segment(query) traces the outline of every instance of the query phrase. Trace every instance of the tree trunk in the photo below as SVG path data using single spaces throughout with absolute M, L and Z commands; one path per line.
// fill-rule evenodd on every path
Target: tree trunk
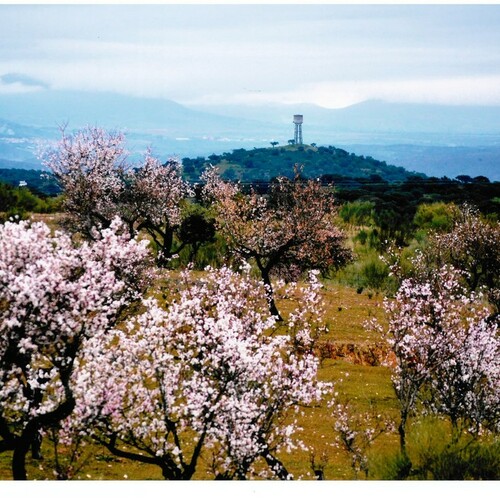
M 262 455 L 266 462 L 273 472 L 277 475 L 280 480 L 290 480 L 292 477 L 287 470 L 281 461 L 266 451 Z
M 163 258 L 165 262 L 172 256 L 172 251 L 173 239 L 174 233 L 172 228 L 168 225 L 166 225 L 164 233 L 163 244 L 164 245 L 160 248 L 163 254 Z
M 405 429 L 406 423 L 406 418 L 402 416 L 400 423 L 398 427 L 399 438 L 400 442 L 400 448 L 401 454 L 406 456 L 407 455 L 406 444 L 406 433 Z
M 411 472 L 412 468 L 412 463 L 408 455 L 406 445 L 406 431 L 407 413 L 401 415 L 401 421 L 398 427 L 398 431 L 400 439 L 400 447 L 401 455 L 405 462 L 400 466 L 395 479 L 400 480 L 407 479 Z
M 26 465 L 26 456 L 36 436 L 37 430 L 33 422 L 29 422 L 20 437 L 16 441 L 16 445 L 14 449 L 12 461 L 12 472 L 14 480 L 27 480 Z
M 264 283 L 266 287 L 266 296 L 269 304 L 269 308 L 271 315 L 277 317 L 278 321 L 284 321 L 280 314 L 275 303 L 273 290 L 269 274 L 269 270 L 263 267 L 258 263 L 258 266 L 261 272 L 262 277 Z

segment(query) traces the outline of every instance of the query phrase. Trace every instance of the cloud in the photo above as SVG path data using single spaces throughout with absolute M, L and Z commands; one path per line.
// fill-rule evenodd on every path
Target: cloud
M 399 100 L 404 97 L 422 102 L 492 102 L 498 102 L 498 92 L 493 88 L 500 70 L 500 9 L 459 6 L 388 6 L 280 5 L 142 6 L 46 6 L 42 8 L 18 7 L 0 8 L 0 72 L 11 75 L 7 81 L 0 80 L 0 93 L 45 88 L 47 81 L 52 89 L 110 91 L 128 94 L 172 99 L 186 104 L 198 102 L 311 102 L 330 107 L 337 107 L 372 98 Z
M 452 105 L 464 104 L 489 105 L 500 105 L 500 74 L 485 76 L 467 76 L 401 79 L 387 80 L 338 82 L 330 82 L 315 84 L 298 90 L 295 96 L 296 100 L 302 91 L 316 103 L 326 107 L 337 107 L 342 102 L 346 105 L 369 99 L 380 99 L 392 102 L 430 103 Z
M 449 105 L 500 105 L 500 74 L 487 76 L 472 76 L 441 78 L 361 80 L 330 81 L 301 85 L 293 89 L 274 92 L 251 91 L 229 95 L 221 93 L 205 94 L 196 99 L 187 100 L 184 104 L 206 104 L 210 105 L 225 104 L 265 104 L 278 102 L 288 104 L 310 103 L 329 108 L 341 108 L 367 100 L 376 99 L 394 102 L 430 103 Z
M 19 73 L 7 73 L 0 76 L 0 92 L 5 93 L 13 93 L 34 91 L 49 88 L 48 84 L 42 81 L 25 74 Z

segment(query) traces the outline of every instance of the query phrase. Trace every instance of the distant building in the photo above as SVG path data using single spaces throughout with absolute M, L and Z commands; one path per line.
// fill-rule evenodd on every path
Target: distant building
M 27 186 L 27 182 L 23 180 L 22 180 L 20 181 L 19 182 L 19 187 L 25 187 Z
M 293 122 L 295 126 L 294 134 L 294 138 L 295 144 L 303 144 L 302 131 L 303 115 L 294 115 L 293 118 Z

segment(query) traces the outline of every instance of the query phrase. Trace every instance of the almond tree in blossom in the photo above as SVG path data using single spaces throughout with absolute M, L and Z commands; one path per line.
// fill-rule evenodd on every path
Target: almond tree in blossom
M 335 420 L 333 425 L 333 429 L 337 435 L 336 440 L 341 449 L 349 455 L 351 460 L 351 467 L 357 480 L 359 472 L 363 472 L 366 478 L 368 478 L 369 469 L 368 452 L 372 444 L 378 437 L 384 433 L 394 431 L 393 422 L 373 409 L 370 412 L 360 413 L 354 410 L 352 404 L 348 402 L 342 402 L 338 398 L 332 400 L 329 405 L 332 409 L 332 415 Z
M 108 227 L 115 216 L 119 216 L 126 224 L 131 238 L 142 228 L 149 234 L 159 250 L 159 262 L 163 263 L 179 250 L 173 248 L 174 234 L 181 224 L 181 201 L 187 196 L 192 194 L 187 184 L 182 180 L 180 162 L 171 158 L 166 164 L 162 164 L 148 152 L 140 165 L 136 166 L 129 164 L 124 146 L 124 134 L 108 132 L 100 128 L 89 127 L 71 136 L 64 133 L 56 148 L 43 154 L 43 164 L 51 170 L 63 189 L 65 195 L 64 206 L 67 216 L 66 223 L 72 231 L 80 232 L 87 237 L 91 237 L 93 227 L 98 224 L 103 227 Z
M 460 273 L 451 267 L 445 266 L 433 274 L 423 268 L 421 276 L 403 279 L 395 298 L 384 301 L 389 323 L 385 336 L 392 352 L 393 383 L 400 405 L 401 420 L 399 427 L 401 450 L 406 455 L 406 422 L 420 402 L 426 411 L 436 412 L 449 417 L 455 438 L 463 428 L 474 433 L 483 428 L 498 430 L 500 423 L 500 345 L 496 323 L 488 321 L 490 311 L 478 295 L 470 292 L 463 286 Z M 420 264 L 416 262 L 417 270 Z
M 202 177 L 205 182 L 204 191 L 206 198 L 214 202 L 217 226 L 224 236 L 230 248 L 242 258 L 254 261 L 266 286 L 271 313 L 281 319 L 273 297 L 271 274 L 277 274 L 289 279 L 296 279 L 301 272 L 310 269 L 326 270 L 341 267 L 351 259 L 351 253 L 345 246 L 345 235 L 335 226 L 334 219 L 336 209 L 332 191 L 322 187 L 319 182 L 312 180 L 303 180 L 300 176 L 300 169 L 296 166 L 294 179 L 281 177 L 271 184 L 270 191 L 266 197 L 253 192 L 244 195 L 238 185 L 222 181 L 215 168 L 206 169 Z
M 74 377 L 78 404 L 73 415 L 66 421 L 63 433 L 69 441 L 76 436 L 90 434 L 117 456 L 157 465 L 166 479 L 191 479 L 199 466 L 202 455 L 204 464 L 218 479 L 249 478 L 260 471 L 285 480 L 292 476 L 279 458 L 280 451 L 299 446 L 293 437 L 298 425 L 293 417 L 301 406 L 317 403 L 329 386 L 317 381 L 318 361 L 311 349 L 312 327 L 301 318 L 314 316 L 319 306 L 318 282 L 313 274 L 311 286 L 304 289 L 302 309 L 309 312 L 295 315 L 286 332 L 278 335 L 274 330 L 275 318 L 269 315 L 261 284 L 250 277 L 247 270 L 242 274 L 223 268 L 218 270 L 209 270 L 201 276 L 189 270 L 182 274 L 183 285 L 176 298 L 164 309 L 153 299 L 145 301 L 146 311 L 114 334 L 113 339 L 105 334 L 94 336 L 86 342 L 85 355 Z
M 63 128 L 61 139 L 54 149 L 43 152 L 41 156 L 42 163 L 52 171 L 65 193 L 64 207 L 67 217 L 67 224 L 74 232 L 78 231 L 87 237 L 91 236 L 94 227 L 99 226 L 108 227 L 117 213 L 117 205 L 123 190 L 123 177 L 128 168 L 124 146 L 124 137 L 122 133 L 107 132 L 100 128 L 90 127 L 72 135 L 68 135 Z
M 430 265 L 440 267 L 444 264 L 450 264 L 463 271 L 463 279 L 469 289 L 475 291 L 484 286 L 490 303 L 496 308 L 491 319 L 498 319 L 500 310 L 500 222 L 494 222 L 485 220 L 476 208 L 465 204 L 461 209 L 450 232 L 431 236 L 428 248 L 426 252 Z
M 12 470 L 14 479 L 26 479 L 25 459 L 30 447 L 40 431 L 55 427 L 73 411 L 76 403 L 71 380 L 77 359 L 84 343 L 94 335 L 105 336 L 124 308 L 139 297 L 149 279 L 146 243 L 130 239 L 119 220 L 112 220 L 109 228 L 93 233 L 94 242 L 75 246 L 69 236 L 60 232 L 53 235 L 44 223 L 8 222 L 0 226 L 0 451 L 13 450 Z

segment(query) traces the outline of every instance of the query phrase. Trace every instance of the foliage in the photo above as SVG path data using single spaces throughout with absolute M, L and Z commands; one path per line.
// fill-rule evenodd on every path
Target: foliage
M 182 243 L 176 252 L 180 253 L 183 246 L 188 246 L 190 250 L 188 255 L 186 264 L 197 262 L 197 256 L 201 247 L 205 245 L 216 243 L 216 230 L 215 221 L 206 209 L 199 204 L 190 203 L 182 216 L 182 221 L 177 233 L 179 239 Z M 207 266 L 199 266 L 201 269 Z
M 368 178 L 372 175 L 377 175 L 386 180 L 392 182 L 402 181 L 408 178 L 410 174 L 403 168 L 390 165 L 383 161 L 379 161 L 369 157 L 360 156 L 332 146 L 324 146 L 316 147 L 304 145 L 294 145 L 292 139 L 287 146 L 279 146 L 275 141 L 271 142 L 271 148 L 255 148 L 251 150 L 239 149 L 219 155 L 212 155 L 207 159 L 199 157 L 194 159 L 184 157 L 182 161 L 191 180 L 196 181 L 200 178 L 203 171 L 211 165 L 219 168 L 222 177 L 227 180 L 231 180 L 227 172 L 231 171 L 234 179 L 245 183 L 268 182 L 274 178 L 286 175 L 294 164 L 304 165 L 304 172 L 311 178 L 317 178 L 323 175 L 339 175 L 354 178 Z
M 429 239 L 429 244 L 425 250 L 425 256 L 427 260 L 427 265 L 432 268 L 439 267 L 445 264 L 449 264 L 463 271 L 463 279 L 470 290 L 475 291 L 483 287 L 486 291 L 491 304 L 496 307 L 496 317 L 500 309 L 500 279 L 498 271 L 500 267 L 500 222 L 492 222 L 484 219 L 474 207 L 465 204 L 457 214 L 452 228 L 449 232 L 431 235 Z
M 466 433 L 454 441 L 450 440 L 449 430 L 442 419 L 428 417 L 413 423 L 409 430 L 409 437 L 408 456 L 391 453 L 371 459 L 370 464 L 372 469 L 379 478 L 394 480 L 406 479 L 441 480 L 498 480 L 500 476 L 500 443 L 497 437 L 490 435 L 482 436 L 478 439 Z
M 181 165 L 177 160 L 171 159 L 164 165 L 147 153 L 141 165 L 134 168 L 128 164 L 123 144 L 124 138 L 123 134 L 107 132 L 100 128 L 90 127 L 70 136 L 63 133 L 62 138 L 55 149 L 47 152 L 43 155 L 43 164 L 51 170 L 63 189 L 65 194 L 63 207 L 67 215 L 66 225 L 73 231 L 79 232 L 88 238 L 92 236 L 92 228 L 98 224 L 108 228 L 114 217 L 119 216 L 125 223 L 131 238 L 141 229 L 146 231 L 158 248 L 158 262 L 163 265 L 175 252 L 173 248 L 174 233 L 181 223 L 180 201 L 192 193 L 181 177 Z
M 301 179 L 299 169 L 293 180 L 283 177 L 277 179 L 272 185 L 268 196 L 264 197 L 252 191 L 248 194 L 243 193 L 237 185 L 223 181 L 219 176 L 215 167 L 206 171 L 204 175 L 205 184 L 204 193 L 206 198 L 213 201 L 217 225 L 231 249 L 245 259 L 252 259 L 257 266 L 267 289 L 271 313 L 279 317 L 279 313 L 274 303 L 270 275 L 276 274 L 290 280 L 296 280 L 304 270 L 317 269 L 326 272 L 331 268 L 341 267 L 352 258 L 350 252 L 344 245 L 345 237 L 335 224 L 334 219 L 336 208 L 332 192 L 314 181 Z
M 61 189 L 54 177 L 48 172 L 43 170 L 35 169 L 7 168 L 0 168 L 0 182 L 3 183 L 8 184 L 14 187 L 19 186 L 21 182 L 25 182 L 27 188 L 38 196 L 51 197 L 61 195 Z M 0 167 L 3 162 L 5 160 L 0 160 Z
M 458 209 L 455 204 L 449 204 L 442 202 L 437 202 L 433 203 L 424 203 L 418 206 L 413 222 L 418 229 L 426 231 L 443 232 L 449 232 L 452 228 L 457 215 Z
M 356 201 L 354 202 L 348 202 L 343 204 L 339 211 L 339 215 L 344 222 L 350 225 L 357 226 L 370 226 L 374 223 L 373 218 L 375 204 L 370 201 Z
M 366 261 L 362 265 L 361 270 L 362 282 L 362 286 L 370 288 L 378 291 L 380 290 L 387 289 L 389 286 L 388 282 L 389 278 L 389 269 L 386 264 L 379 258 L 375 259 Z
M 34 193 L 26 187 L 13 187 L 7 184 L 0 183 L 0 222 L 3 222 L 14 216 L 25 218 L 27 214 L 32 212 L 43 213 L 53 213 L 60 209 L 61 199 L 48 197 L 43 195 Z
M 497 201 L 500 193 L 500 183 L 474 183 L 466 184 L 444 178 L 411 178 L 401 183 L 376 182 L 360 179 L 336 179 L 325 176 L 322 181 L 334 182 L 336 189 L 336 196 L 339 203 L 346 207 L 340 215 L 344 214 L 345 220 L 348 224 L 353 224 L 354 219 L 350 223 L 351 211 L 353 216 L 366 203 L 373 204 L 372 217 L 374 222 L 368 227 L 362 227 L 363 235 L 372 247 L 383 253 L 387 248 L 386 241 L 394 242 L 399 246 L 408 246 L 414 237 L 425 239 L 425 233 L 433 230 L 441 232 L 451 230 L 458 212 L 457 207 L 467 204 L 476 207 L 483 216 L 493 221 L 500 219 L 500 206 Z
M 119 456 L 157 465 L 166 479 L 190 479 L 196 471 L 201 454 L 211 454 L 211 470 L 217 479 L 243 478 L 257 474 L 254 464 L 259 458 L 266 463 L 271 473 L 281 479 L 288 479 L 290 474 L 275 454 L 282 449 L 289 449 L 299 445 L 293 438 L 297 428 L 292 417 L 299 409 L 299 405 L 309 405 L 318 401 L 329 386 L 317 381 L 318 360 L 312 351 L 313 333 L 308 317 L 316 315 L 319 284 L 313 274 L 309 290 L 304 292 L 300 311 L 291 314 L 286 334 L 268 335 L 276 320 L 269 315 L 262 284 L 254 281 L 245 271 L 242 275 L 224 268 L 208 271 L 201 277 L 186 270 L 182 275 L 183 284 L 177 297 L 163 310 L 154 299 L 145 302 L 146 311 L 122 329 L 116 330 L 112 339 L 107 335 L 95 335 L 86 343 L 85 354 L 74 377 L 75 391 L 78 395 L 76 410 L 63 429 L 68 439 L 90 433 L 113 453 Z
M 441 451 L 436 453 L 433 449 L 426 449 L 427 453 L 422 457 L 422 464 L 419 468 L 419 475 L 437 480 L 496 480 L 500 479 L 500 444 L 498 441 L 484 444 L 480 442 L 474 441 L 475 442 L 456 443 L 452 443 L 447 446 Z
M 478 433 L 484 427 L 497 430 L 500 424 L 500 361 L 500 342 L 495 324 L 488 321 L 489 311 L 482 303 L 480 297 L 467 291 L 460 283 L 459 272 L 446 266 L 434 273 L 429 273 L 426 267 L 416 262 L 416 268 L 421 270 L 421 274 L 403 280 L 394 300 L 386 300 L 384 305 L 389 321 L 385 336 L 392 352 L 393 384 L 400 406 L 401 420 L 399 428 L 401 450 L 404 455 L 406 448 L 406 421 L 416 409 L 419 400 L 427 411 L 445 415 L 450 419 L 455 436 L 459 435 L 462 428 Z
M 148 279 L 146 243 L 130 240 L 125 236 L 121 222 L 115 219 L 109 228 L 95 233 L 93 244 L 84 243 L 80 246 L 75 246 L 69 236 L 59 232 L 52 236 L 48 227 L 44 223 L 7 222 L 0 227 L 0 434 L 0 451 L 14 450 L 12 466 L 14 479 L 25 479 L 25 456 L 40 431 L 56 427 L 58 423 L 69 415 L 75 406 L 75 397 L 71 383 L 72 374 L 83 343 L 94 335 L 106 335 L 124 308 L 141 293 Z

